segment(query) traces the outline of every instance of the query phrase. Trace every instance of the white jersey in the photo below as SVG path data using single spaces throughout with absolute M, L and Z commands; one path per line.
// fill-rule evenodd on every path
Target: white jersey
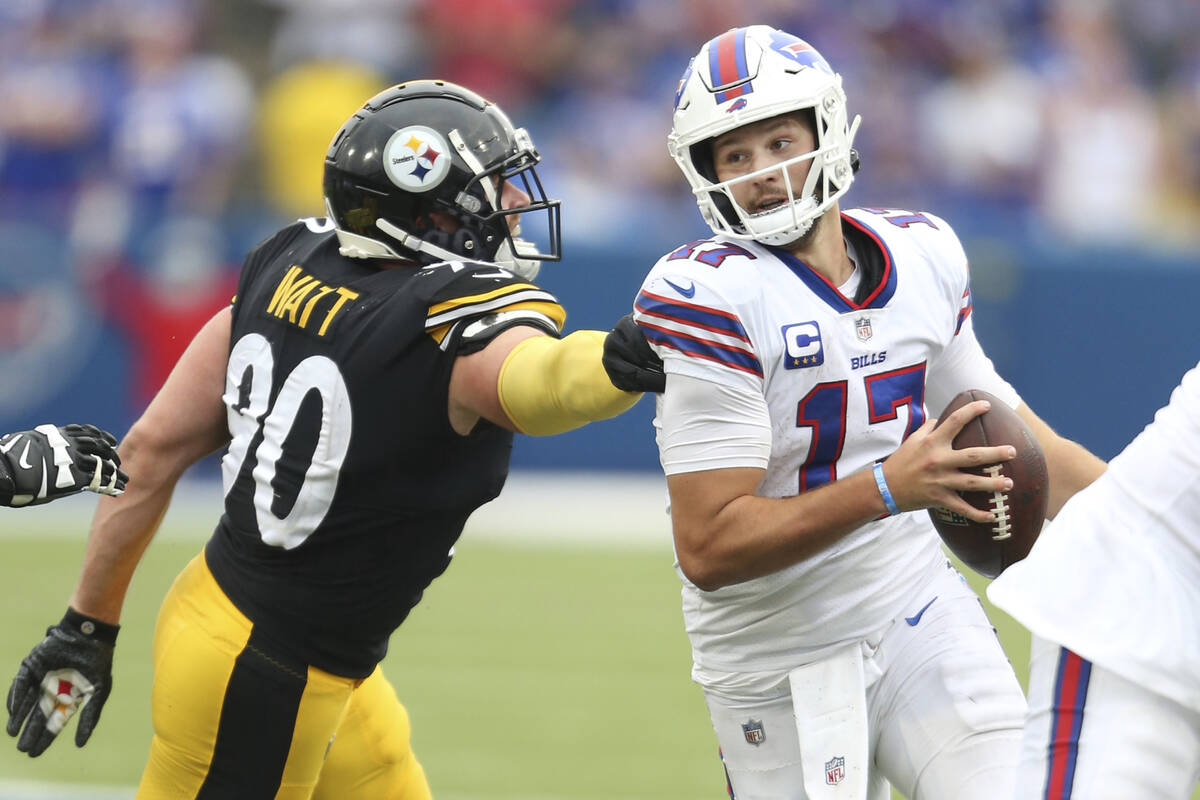
M 1040 637 L 1057 642 L 1126 679 L 1200 712 L 1200 369 L 1199 365 L 1186 373 L 1167 404 L 1094 483 L 1073 496 L 1042 534 L 1028 557 L 1007 569 L 988 589 L 989 598 Z
M 933 215 L 880 209 L 853 209 L 843 213 L 843 227 L 862 264 L 869 254 L 883 267 L 880 283 L 861 303 L 853 301 L 788 252 L 751 242 L 714 238 L 686 244 L 659 260 L 644 281 L 635 306 L 636 319 L 670 375 L 679 374 L 763 395 L 769 408 L 772 449 L 758 495 L 789 497 L 865 468 L 894 452 L 903 440 L 962 389 L 987 389 L 1015 408 L 1020 397 L 996 373 L 974 337 L 966 255 L 947 223 Z M 879 520 L 863 526 L 818 555 L 765 576 L 712 591 L 701 591 L 682 575 L 684 619 L 693 646 L 694 676 L 705 687 L 721 691 L 729 673 L 769 672 L 795 666 L 799 656 L 876 632 L 899 613 L 946 564 L 940 541 L 924 510 Z

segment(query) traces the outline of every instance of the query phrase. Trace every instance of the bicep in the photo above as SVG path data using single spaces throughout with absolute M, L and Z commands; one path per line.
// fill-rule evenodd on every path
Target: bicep
M 768 408 L 762 394 L 671 372 L 668 377 L 658 421 L 660 456 L 667 477 L 677 549 L 685 551 L 704 544 L 719 526 L 722 512 L 739 497 L 755 494 L 765 474 L 771 452 L 771 428 Z
M 680 373 L 668 372 L 658 420 L 660 458 L 666 475 L 734 467 L 752 467 L 765 470 L 769 461 L 772 439 L 769 409 L 761 392 Z
M 448 414 L 454 429 L 465 436 L 481 417 L 507 430 L 516 431 L 516 427 L 503 408 L 499 397 L 498 384 L 500 371 L 506 359 L 516 345 L 528 338 L 546 335 L 542 330 L 525 325 L 517 325 L 501 332 L 479 351 L 456 357 L 452 370 L 449 388 Z

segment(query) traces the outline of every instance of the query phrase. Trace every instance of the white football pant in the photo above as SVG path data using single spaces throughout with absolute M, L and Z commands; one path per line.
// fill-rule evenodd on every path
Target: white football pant
M 1054 643 L 1034 636 L 1031 654 L 1028 719 L 1022 745 L 1015 798 L 1024 800 L 1188 800 L 1200 776 L 1200 714 L 1087 661 Z
M 887 800 L 889 782 L 911 800 L 1011 800 L 1026 705 L 1020 686 L 977 596 L 956 571 L 949 569 L 929 586 L 927 597 L 892 621 L 879 636 L 862 644 L 867 724 L 867 775 L 863 800 Z M 705 693 L 733 795 L 736 800 L 807 800 L 797 722 L 787 679 L 773 693 L 756 702 L 732 702 L 713 693 Z M 846 771 L 863 766 L 837 760 L 845 756 L 832 752 L 807 759 L 818 783 L 838 784 Z

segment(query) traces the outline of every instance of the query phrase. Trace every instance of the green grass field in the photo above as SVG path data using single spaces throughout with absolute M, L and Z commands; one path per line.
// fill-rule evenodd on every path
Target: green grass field
M 448 572 L 433 584 L 422 603 L 393 638 L 385 669 L 413 717 L 414 743 L 438 800 L 521 798 L 525 800 L 692 800 L 725 798 L 723 776 L 702 695 L 689 678 L 690 654 L 680 617 L 679 594 L 664 523 L 654 518 L 643 535 L 625 530 L 618 543 L 570 542 L 568 533 L 532 541 L 489 536 L 487 531 L 469 526 Z M 158 603 L 178 569 L 198 551 L 213 517 L 212 510 L 181 519 L 174 511 L 139 570 L 128 600 L 115 665 L 115 689 L 90 744 L 78 751 L 70 740 L 75 725 L 40 758 L 32 760 L 16 751 L 13 740 L 0 736 L 0 800 L 27 796 L 10 788 L 30 781 L 131 787 L 137 782 L 149 737 L 150 638 Z M 4 684 L 47 625 L 60 617 L 74 582 L 83 548 L 82 536 L 63 535 L 33 511 L 4 514 L 0 553 L 0 604 L 5 610 L 0 636 L 0 680 Z M 1029 636 L 1005 616 L 988 607 L 1021 679 L 1025 680 Z

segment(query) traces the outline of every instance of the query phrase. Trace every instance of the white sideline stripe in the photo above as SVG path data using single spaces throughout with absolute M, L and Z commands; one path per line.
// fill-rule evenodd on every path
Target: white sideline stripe
M 669 551 L 671 544 L 670 522 L 666 512 L 666 481 L 659 472 L 513 472 L 499 498 L 475 512 L 465 528 L 463 544 L 479 541 L 515 544 L 611 546 L 615 549 L 659 549 Z M 84 540 L 98 497 L 88 492 L 45 505 L 18 509 L 0 508 L 0 540 L 32 538 Z M 222 490 L 218 480 L 184 480 L 178 485 L 160 535 L 172 539 L 204 541 L 211 533 L 222 505 Z

